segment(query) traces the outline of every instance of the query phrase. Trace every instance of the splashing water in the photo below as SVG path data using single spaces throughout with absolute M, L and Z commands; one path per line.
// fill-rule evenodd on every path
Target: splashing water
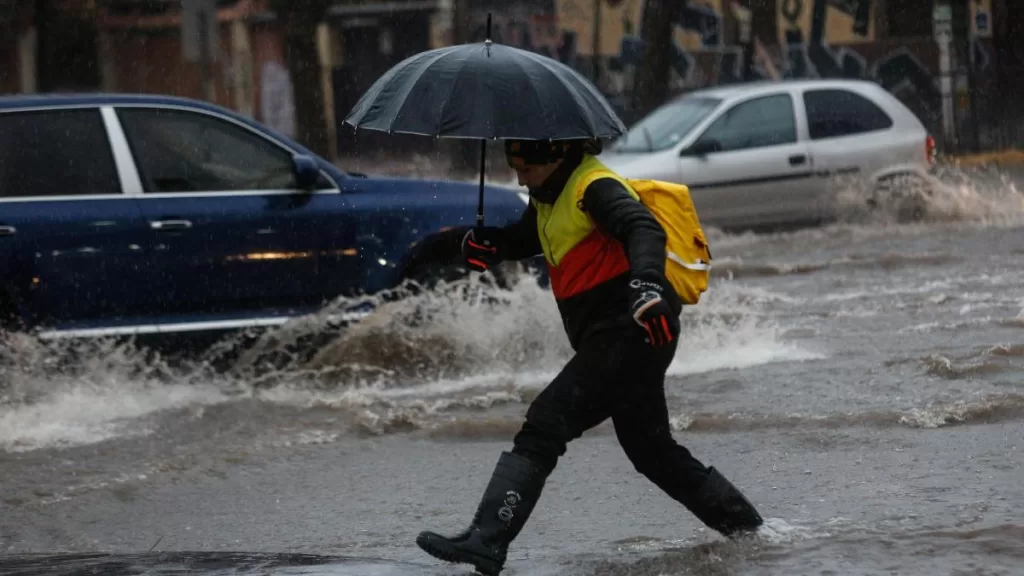
M 770 233 L 729 233 L 709 226 L 704 230 L 711 244 L 720 250 L 776 243 L 788 245 L 806 243 L 858 241 L 881 237 L 910 237 L 932 233 L 938 228 L 958 229 L 1012 227 L 1024 223 L 1024 192 L 1021 188 L 1021 178 L 1004 171 L 960 168 L 949 164 L 937 166 L 926 178 L 908 177 L 894 178 L 881 187 L 857 177 L 836 178 L 826 204 L 832 204 L 835 220 L 822 226 Z
M 525 278 L 510 290 L 498 292 L 475 279 L 391 298 L 364 298 L 375 311 L 357 323 L 338 327 L 336 314 L 361 303 L 342 299 L 318 314 L 300 318 L 257 335 L 243 334 L 225 340 L 197 360 L 172 363 L 154 351 L 129 343 L 106 341 L 42 343 L 24 334 L 0 334 L 0 447 L 9 451 L 88 444 L 125 435 L 148 433 L 147 422 L 158 413 L 246 401 L 298 409 L 323 408 L 338 411 L 339 418 L 377 432 L 445 426 L 458 411 L 473 410 L 490 416 L 502 406 L 528 403 L 572 355 L 552 296 Z M 718 274 L 699 305 L 685 311 L 679 349 L 669 376 L 696 375 L 723 370 L 743 370 L 766 363 L 820 359 L 829 353 L 804 342 L 797 347 L 770 312 L 776 304 L 794 304 L 793 298 L 730 280 L 730 264 L 742 279 L 767 275 L 762 271 L 748 272 L 741 261 L 723 257 L 727 272 Z M 1019 221 L 1024 213 L 1024 195 L 1003 175 L 987 179 L 948 166 L 937 171 L 921 222 L 892 225 L 898 214 L 884 204 L 866 219 L 856 206 L 864 206 L 864 188 L 844 187 L 849 206 L 838 223 L 821 228 L 765 235 L 727 235 L 708 229 L 712 244 L 724 250 L 771 243 L 779 250 L 825 242 L 843 245 L 875 237 L 911 236 L 944 226 L 995 226 Z M 858 263 L 835 260 L 795 271 L 809 273 Z M 914 189 L 893 196 L 920 197 Z M 794 273 L 783 266 L 778 273 Z
M 0 339 L 0 446 L 15 452 L 49 446 L 58 447 L 94 443 L 118 436 L 144 433 L 146 429 L 133 426 L 133 421 L 156 412 L 191 406 L 217 403 L 228 400 L 228 387 L 198 382 L 199 372 L 177 373 L 159 358 L 129 344 L 108 341 L 44 343 L 22 334 L 1 334 Z
M 858 180 L 838 181 L 836 188 L 836 203 L 840 222 L 852 223 L 887 224 L 911 222 L 926 223 L 982 222 L 987 223 L 1018 223 L 1024 214 L 1024 196 L 1014 181 L 1006 173 L 984 174 L 977 170 L 965 170 L 953 165 L 938 165 L 933 173 L 922 177 L 914 176 L 893 177 L 880 184 L 867 184 Z
M 473 278 L 404 297 L 375 299 L 376 310 L 364 319 L 339 330 L 330 325 L 336 311 L 352 307 L 353 301 L 337 301 L 318 315 L 298 318 L 247 343 L 227 370 L 212 370 L 210 356 L 243 343 L 243 336 L 232 337 L 198 360 L 172 364 L 156 353 L 129 343 L 105 341 L 43 343 L 23 334 L 5 334 L 0 349 L 0 448 L 17 451 L 88 444 L 120 436 L 147 433 L 146 418 L 162 412 L 248 400 L 302 409 L 325 407 L 340 412 L 343 418 L 376 432 L 440 426 L 450 421 L 450 414 L 466 410 L 487 412 L 499 405 L 529 402 L 572 355 L 552 296 L 528 277 L 523 277 L 508 291 L 498 291 Z M 818 358 L 820 354 L 782 342 L 782 330 L 762 311 L 770 295 L 718 280 L 699 305 L 685 312 L 679 351 L 669 374 L 693 374 L 723 369 L 740 369 L 769 362 Z M 330 334 L 310 350 L 309 336 Z

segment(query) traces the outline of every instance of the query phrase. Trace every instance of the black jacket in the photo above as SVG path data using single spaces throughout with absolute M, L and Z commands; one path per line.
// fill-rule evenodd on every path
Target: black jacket
M 681 302 L 664 277 L 666 236 L 664 230 L 647 208 L 631 196 L 619 182 L 609 177 L 593 181 L 585 190 L 581 207 L 592 219 L 597 227 L 623 244 L 630 264 L 630 272 L 607 281 L 591 289 L 557 302 L 570 343 L 575 348 L 589 334 L 598 329 L 623 326 L 633 322 L 630 312 L 631 296 L 628 284 L 631 278 L 639 278 L 663 285 L 665 297 L 676 314 L 681 311 Z M 537 212 L 531 202 L 520 221 L 504 228 L 501 240 L 503 255 L 506 260 L 518 260 L 532 257 L 542 253 L 537 227 Z M 583 157 L 566 158 L 557 171 L 538 189 L 530 191 L 531 197 L 538 202 L 554 203 Z

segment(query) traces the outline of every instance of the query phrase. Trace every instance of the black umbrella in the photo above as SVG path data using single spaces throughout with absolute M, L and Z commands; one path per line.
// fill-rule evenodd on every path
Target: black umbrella
M 477 224 L 483 226 L 483 200 L 486 141 L 492 139 L 557 140 L 617 137 L 625 133 L 626 128 L 596 87 L 575 70 L 551 58 L 510 46 L 493 43 L 490 39 L 491 19 L 488 15 L 487 41 L 446 47 L 421 52 L 397 64 L 380 77 L 361 97 L 344 121 L 354 127 L 380 131 L 440 137 L 481 139 L 480 187 Z

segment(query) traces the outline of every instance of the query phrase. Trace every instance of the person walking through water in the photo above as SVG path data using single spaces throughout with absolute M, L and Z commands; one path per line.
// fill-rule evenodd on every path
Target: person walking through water
M 665 277 L 666 233 L 625 180 L 609 171 L 594 155 L 601 153 L 599 140 L 545 141 L 514 140 L 505 142 L 506 159 L 529 191 L 530 202 L 521 220 L 506 227 L 485 227 L 468 230 L 462 240 L 462 254 L 469 267 L 480 272 L 505 260 L 519 260 L 543 254 L 548 265 L 552 289 L 574 356 L 531 404 L 510 451 L 502 451 L 469 527 L 454 537 L 426 531 L 419 534 L 416 543 L 427 553 L 445 561 L 471 564 L 482 574 L 495 575 L 503 569 L 508 547 L 524 527 L 549 476 L 571 441 L 611 417 L 618 441 L 637 470 L 711 528 L 729 537 L 756 530 L 764 521 L 751 503 L 718 470 L 704 465 L 672 438 L 664 390 L 665 375 L 677 349 L 682 302 Z

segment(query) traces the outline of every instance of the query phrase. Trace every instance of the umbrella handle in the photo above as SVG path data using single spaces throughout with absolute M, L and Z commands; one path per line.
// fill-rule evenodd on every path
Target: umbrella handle
M 480 175 L 479 192 L 478 199 L 477 224 L 478 228 L 483 228 L 484 224 L 483 203 L 484 195 L 484 187 L 486 160 L 486 139 L 481 139 Z M 485 42 L 489 45 L 491 41 L 492 23 L 492 14 L 488 11 L 487 20 L 486 35 Z
M 480 141 L 480 190 L 479 197 L 476 202 L 476 228 L 483 228 L 483 173 L 487 166 L 487 139 L 483 137 Z M 487 35 L 485 41 L 487 45 L 487 55 L 490 56 L 490 12 L 487 12 Z
M 481 229 L 484 225 L 484 215 L 483 211 L 484 191 L 484 187 L 486 160 L 486 139 L 481 139 L 481 146 L 480 169 L 479 191 L 478 196 L 477 225 Z

